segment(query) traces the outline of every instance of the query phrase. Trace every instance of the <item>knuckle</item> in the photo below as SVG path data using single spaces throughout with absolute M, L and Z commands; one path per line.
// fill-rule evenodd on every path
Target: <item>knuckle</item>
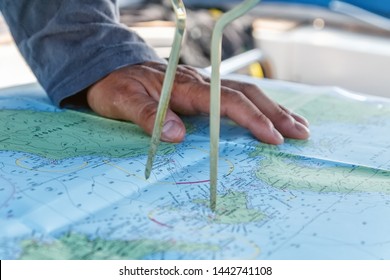
M 177 68 L 176 74 L 176 78 L 178 82 L 184 83 L 189 82 L 202 83 L 204 80 L 202 76 L 193 68 L 188 66 L 179 65 Z
M 228 89 L 230 90 L 224 90 L 221 95 L 221 99 L 222 103 L 221 108 L 221 114 L 224 115 L 236 114 L 238 112 L 233 112 L 233 110 L 237 111 L 239 107 L 240 108 L 247 108 L 243 110 L 245 110 L 245 114 L 249 114 L 250 108 L 251 104 L 248 104 L 248 100 L 244 94 L 240 91 L 232 90 Z
M 292 116 L 283 110 L 279 107 L 278 108 L 275 113 L 275 121 L 279 123 L 279 125 L 290 125 L 293 121 L 293 120 Z
M 256 92 L 261 92 L 259 88 L 259 87 L 255 86 L 257 85 L 251 83 L 243 82 L 244 83 L 240 83 L 240 87 L 241 91 L 245 93 Z

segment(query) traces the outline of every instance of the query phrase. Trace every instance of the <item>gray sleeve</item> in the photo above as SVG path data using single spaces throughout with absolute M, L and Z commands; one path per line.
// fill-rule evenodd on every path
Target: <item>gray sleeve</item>
M 81 91 L 113 71 L 124 66 L 150 61 L 165 61 L 158 57 L 151 47 L 146 44 L 138 35 L 130 31 L 124 26 L 119 23 L 119 12 L 115 0 L 0 0 L 0 9 L 22 54 L 54 104 L 60 105 L 61 101 Z

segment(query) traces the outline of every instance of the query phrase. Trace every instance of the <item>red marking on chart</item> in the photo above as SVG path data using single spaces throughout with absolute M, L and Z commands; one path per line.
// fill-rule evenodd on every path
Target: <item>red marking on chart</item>
M 171 226 L 158 221 L 152 217 L 151 216 L 147 217 L 153 222 L 161 226 L 167 227 L 170 228 L 174 228 Z

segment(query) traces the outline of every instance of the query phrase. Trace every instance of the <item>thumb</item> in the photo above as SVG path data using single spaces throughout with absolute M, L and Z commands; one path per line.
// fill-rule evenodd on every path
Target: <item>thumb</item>
M 163 141 L 176 143 L 181 142 L 184 138 L 186 131 L 185 127 L 183 123 L 179 117 L 172 111 L 168 109 L 166 118 L 163 125 L 161 136 L 161 140 Z
M 131 121 L 141 127 L 146 133 L 150 135 L 152 134 L 158 106 L 158 102 L 148 95 L 143 87 L 135 87 L 134 83 L 129 90 L 110 90 L 104 86 L 94 85 L 87 93 L 87 98 L 89 106 L 97 113 L 102 116 L 110 118 Z M 161 140 L 163 141 L 176 143 L 181 142 L 184 138 L 186 131 L 185 127 L 181 119 L 172 110 L 168 108 L 162 129 Z

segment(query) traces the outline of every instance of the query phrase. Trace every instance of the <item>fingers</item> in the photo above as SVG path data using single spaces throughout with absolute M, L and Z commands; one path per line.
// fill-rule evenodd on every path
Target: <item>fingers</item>
M 151 62 L 145 64 L 126 67 L 115 71 L 91 87 L 87 93 L 87 100 L 92 109 L 97 113 L 106 117 L 124 120 L 129 120 L 139 125 L 147 134 L 152 134 L 161 89 L 167 65 Z M 223 80 L 221 90 L 221 115 L 226 116 L 251 131 L 255 137 L 264 142 L 272 144 L 281 144 L 285 137 L 300 139 L 305 139 L 309 137 L 308 123 L 304 118 L 279 105 L 266 96 L 259 88 L 252 84 Z M 181 142 L 185 135 L 185 128 L 183 123 L 176 113 L 187 115 L 204 114 L 209 114 L 210 108 L 210 86 L 209 79 L 199 74 L 193 67 L 179 66 L 176 75 L 169 106 L 166 116 L 161 137 L 163 141 L 174 142 Z
M 264 142 L 272 144 L 281 144 L 283 141 L 283 137 L 275 128 L 272 123 L 242 92 L 226 87 L 221 87 L 221 116 L 226 116 L 236 122 L 237 124 L 250 130 L 254 136 Z M 173 110 L 182 114 L 191 115 L 200 114 L 202 113 L 209 114 L 210 106 L 210 88 L 208 83 L 194 83 L 191 85 L 186 85 L 186 87 L 176 87 L 172 97 L 176 97 L 171 100 L 171 107 Z
M 223 81 L 221 89 L 221 115 L 228 117 L 240 125 L 250 130 L 255 137 L 264 142 L 272 144 L 279 144 L 283 143 L 285 137 L 300 139 L 306 139 L 309 135 L 309 131 L 307 127 L 307 121 L 302 117 L 292 113 L 274 102 L 266 96 L 256 87 L 249 84 L 242 88 L 240 83 L 228 81 Z M 184 84 L 176 85 L 171 102 L 171 109 L 182 114 L 192 114 L 209 113 L 210 101 L 210 84 L 202 79 L 201 81 L 191 82 Z
M 279 105 L 280 108 L 286 112 L 286 113 L 291 115 L 294 119 L 302 124 L 308 128 L 309 126 L 309 122 L 303 117 L 293 112 L 292 112 L 283 106 L 281 105 Z
M 279 105 L 266 96 L 258 87 L 252 84 L 244 83 L 240 83 L 233 81 L 226 80 L 221 83 L 224 85 L 238 90 L 243 93 L 272 123 L 275 128 L 284 136 L 289 138 L 300 139 L 307 139 L 310 133 L 308 127 L 308 123 L 306 119 L 296 114 L 291 112 L 285 108 Z
M 307 139 L 309 135 L 308 123 L 306 119 L 292 112 L 276 103 L 269 98 L 256 86 L 252 84 L 226 80 L 221 81 L 222 86 L 221 90 L 222 100 L 222 115 L 227 116 L 248 129 L 259 139 L 265 142 L 274 144 L 283 142 L 283 137 L 299 139 Z M 201 75 L 193 67 L 181 66 L 180 71 L 185 75 L 191 77 L 196 77 L 197 85 L 191 86 L 191 91 L 195 91 L 196 100 L 191 102 L 198 113 L 204 112 L 208 113 L 209 101 L 209 78 Z M 177 109 L 185 109 L 181 104 Z M 187 108 L 183 113 L 192 111 Z M 188 99 L 191 100 L 192 93 L 190 93 Z
M 253 135 L 258 139 L 266 143 L 273 144 L 281 144 L 284 140 L 282 136 L 267 116 L 241 92 L 225 87 L 221 87 L 221 116 L 227 116 L 238 124 L 250 130 Z

